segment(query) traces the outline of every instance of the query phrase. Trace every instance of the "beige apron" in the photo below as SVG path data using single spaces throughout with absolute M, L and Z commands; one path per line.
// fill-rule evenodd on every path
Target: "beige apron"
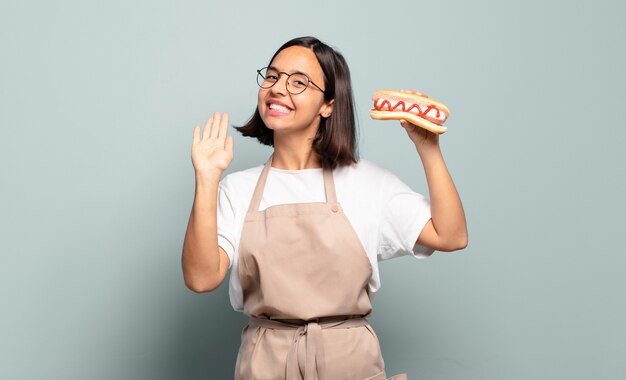
M 337 200 L 332 171 L 326 168 L 323 172 L 327 203 L 318 202 L 274 205 L 262 211 L 258 211 L 272 160 L 273 154 L 265 165 L 259 178 L 245 219 L 241 237 L 238 267 L 243 296 L 244 313 L 250 316 L 250 322 L 243 328 L 235 371 L 235 380 L 386 380 L 384 365 L 377 336 L 365 318 L 373 311 L 367 291 L 372 268 L 364 248 Z M 406 379 L 406 374 L 391 377 L 396 380 Z

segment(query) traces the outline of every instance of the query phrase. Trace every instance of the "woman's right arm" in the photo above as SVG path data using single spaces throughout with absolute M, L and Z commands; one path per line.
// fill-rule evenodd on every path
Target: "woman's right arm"
M 228 114 L 215 113 L 206 123 L 201 138 L 199 126 L 195 126 L 192 149 L 192 161 L 195 172 L 196 184 L 194 201 L 188 224 L 183 246 L 182 265 L 184 280 L 188 288 L 196 292 L 208 292 L 217 288 L 223 281 L 229 266 L 229 258 L 223 249 L 218 246 L 217 239 L 217 201 L 218 187 L 221 175 L 233 159 L 233 142 L 232 137 L 227 135 L 228 121 Z

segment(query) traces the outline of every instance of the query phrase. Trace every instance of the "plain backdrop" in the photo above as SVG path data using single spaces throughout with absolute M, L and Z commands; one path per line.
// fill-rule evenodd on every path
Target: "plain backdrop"
M 360 155 L 392 171 L 416 191 L 428 195 L 422 164 L 404 130 L 397 123 L 370 120 L 371 92 L 381 88 L 420 90 L 448 105 L 452 112 L 440 145 L 466 210 L 470 237 L 467 250 L 437 254 L 426 260 L 404 257 L 381 263 L 382 285 L 370 321 L 379 336 L 388 374 L 407 372 L 410 379 L 623 379 L 626 373 L 625 234 L 626 40 L 626 4 L 622 1 L 307 1 L 113 1 L 1 1 L 0 11 L 0 379 L 232 379 L 241 330 L 248 319 L 229 306 L 227 281 L 213 293 L 195 294 L 184 286 L 180 262 L 181 248 L 194 194 L 194 175 L 190 155 L 193 128 L 215 111 L 230 112 L 233 125 L 245 123 L 256 106 L 255 70 L 263 66 L 282 43 L 294 37 L 313 34 L 344 54 L 351 68 L 359 125 Z M 235 140 L 235 158 L 227 173 L 264 163 L 272 150 L 231 130 Z

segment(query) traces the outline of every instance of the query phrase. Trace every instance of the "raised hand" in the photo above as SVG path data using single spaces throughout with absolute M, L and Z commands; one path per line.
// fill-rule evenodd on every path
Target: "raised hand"
M 217 172 L 222 173 L 233 160 L 233 141 L 232 136 L 227 135 L 228 123 L 228 114 L 216 112 L 207 120 L 201 138 L 199 126 L 195 126 L 193 135 L 192 154 L 192 163 L 197 174 L 208 174 Z

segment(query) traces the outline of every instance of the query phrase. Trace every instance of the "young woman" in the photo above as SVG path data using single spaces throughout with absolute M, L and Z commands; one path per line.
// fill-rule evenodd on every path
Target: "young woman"
M 233 140 L 227 135 L 228 115 L 216 113 L 207 121 L 201 137 L 199 125 L 194 128 L 192 158 L 196 176 L 196 193 L 184 243 L 182 261 L 185 283 L 195 292 L 207 292 L 218 288 L 231 268 L 229 295 L 234 308 L 250 316 L 250 322 L 243 328 L 234 379 L 381 379 L 387 379 L 377 336 L 365 318 L 372 310 L 370 300 L 379 288 L 378 261 L 409 254 L 419 257 L 429 256 L 434 250 L 451 251 L 467 246 L 466 222 L 461 202 L 439 149 L 438 136 L 408 123 L 400 123 L 414 143 L 425 170 L 432 201 L 413 191 L 390 172 L 368 161 L 357 159 L 354 113 L 349 71 L 343 56 L 314 37 L 302 37 L 286 42 L 270 59 L 268 67 L 258 71 L 258 105 L 247 125 L 236 128 L 245 136 L 256 137 L 261 143 L 275 147 L 273 153 L 265 164 L 228 175 L 220 183 L 220 177 L 233 159 Z M 392 378 L 407 378 L 403 373 Z

